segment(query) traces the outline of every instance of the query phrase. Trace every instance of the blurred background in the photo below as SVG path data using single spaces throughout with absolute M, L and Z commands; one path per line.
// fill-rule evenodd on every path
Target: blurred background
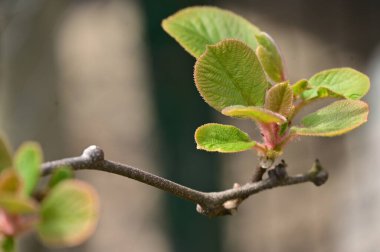
M 194 60 L 160 28 L 161 20 L 182 8 L 193 5 L 214 5 L 229 9 L 243 16 L 271 35 L 277 41 L 285 58 L 289 78 L 293 82 L 327 68 L 349 66 L 370 75 L 372 87 L 365 99 L 371 106 L 369 123 L 345 136 L 332 138 L 304 138 L 290 145 L 284 155 L 292 174 L 308 170 L 316 157 L 330 173 L 329 182 L 320 188 L 306 184 L 267 191 L 254 196 L 242 204 L 237 214 L 231 217 L 210 219 L 197 213 L 193 204 L 176 198 L 159 190 L 119 176 L 91 171 L 79 171 L 78 176 L 94 185 L 100 194 L 102 205 L 100 222 L 94 236 L 78 248 L 56 250 L 44 248 L 32 234 L 23 237 L 20 251 L 69 251 L 188 252 L 192 251 L 223 252 L 304 252 L 330 251 L 335 252 L 377 252 L 380 244 L 380 173 L 378 162 L 380 134 L 379 88 L 380 80 L 380 2 L 376 0 L 287 0 L 237 0 L 231 1 L 167 0 L 0 0 L 0 129 L 8 135 L 15 148 L 24 140 L 36 140 L 42 144 L 46 161 L 80 154 L 85 147 L 94 144 L 101 146 L 109 159 L 127 163 L 199 190 L 210 191 L 230 188 L 234 182 L 245 183 L 250 177 L 258 161 L 251 152 L 226 155 L 196 151 L 193 134 L 197 126 L 209 122 L 229 123 L 241 127 L 255 137 L 257 133 L 250 123 L 220 116 L 203 102 L 196 90 L 192 76 Z

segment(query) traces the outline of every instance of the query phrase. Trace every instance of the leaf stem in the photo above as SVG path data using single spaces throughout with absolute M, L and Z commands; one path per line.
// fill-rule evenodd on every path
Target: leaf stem
M 251 148 L 254 149 L 260 154 L 265 155 L 267 151 L 267 149 L 264 144 L 256 142 L 256 144 Z

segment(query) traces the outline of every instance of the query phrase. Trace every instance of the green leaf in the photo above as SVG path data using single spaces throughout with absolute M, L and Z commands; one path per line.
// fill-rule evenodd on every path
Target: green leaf
M 0 208 L 4 209 L 7 212 L 13 214 L 24 214 L 35 213 L 37 210 L 37 205 L 34 201 L 29 198 L 25 196 L 7 193 L 4 193 L 0 194 Z
M 298 96 L 300 95 L 309 88 L 309 84 L 307 80 L 306 79 L 302 79 L 300 80 L 291 86 L 293 93 Z
M 255 142 L 251 140 L 247 134 L 234 126 L 217 124 L 215 123 L 210 123 L 199 127 L 195 133 L 195 138 L 197 145 L 197 149 L 200 149 L 208 151 L 227 153 L 239 152 L 251 149 L 255 144 Z
M 280 114 L 286 117 L 289 115 L 292 109 L 293 103 L 293 93 L 291 88 L 288 82 L 283 82 L 285 83 L 281 83 L 277 84 L 268 90 L 266 97 L 265 104 L 265 108 L 266 108 L 272 111 Z
M 280 114 L 270 111 L 270 110 L 258 107 L 251 106 L 247 107 L 239 105 L 238 105 L 227 107 L 221 111 L 225 115 L 233 117 L 246 119 L 250 119 L 263 123 L 276 123 L 281 124 L 285 122 L 286 122 L 286 118 Z
M 24 193 L 31 195 L 39 179 L 42 160 L 42 153 L 41 148 L 38 143 L 32 142 L 23 143 L 16 153 L 14 163 L 15 161 L 15 167 L 19 174 L 24 184 Z
M 45 244 L 55 247 L 70 246 L 75 246 L 86 240 L 93 232 L 97 224 L 99 207 L 97 195 L 93 188 L 86 183 L 76 180 L 65 180 L 53 188 L 49 194 L 44 200 L 41 205 L 41 220 L 37 228 L 39 236 Z
M 333 97 L 343 99 L 347 98 L 346 97 L 335 92 L 325 87 L 320 87 L 318 88 L 310 89 L 303 92 L 302 94 L 302 98 L 303 98 L 306 100 L 310 100 L 314 98 L 320 98 Z M 309 98 L 304 98 L 307 97 Z
M 195 83 L 200 93 L 208 104 L 219 111 L 226 107 L 234 105 L 255 106 L 263 105 L 264 101 L 265 93 L 269 85 L 264 72 L 253 50 L 243 43 L 237 40 L 225 40 L 213 46 L 208 46 L 206 52 L 196 61 L 194 72 Z
M 307 91 L 302 94 L 302 99 L 308 100 L 317 97 L 335 96 L 347 98 L 348 99 L 357 100 L 363 97 L 368 91 L 370 87 L 370 82 L 368 77 L 364 74 L 351 68 L 337 68 L 323 71 L 316 74 L 309 79 L 309 83 L 312 89 Z
M 187 51 L 196 58 L 203 54 L 206 49 L 207 45 L 213 45 L 225 39 L 230 38 L 238 39 L 244 42 L 253 49 L 258 45 L 254 35 L 259 33 L 259 29 L 243 18 L 231 12 L 214 7 L 191 7 L 182 10 L 169 17 L 162 22 L 163 29 L 177 41 Z
M 59 184 L 60 183 L 68 179 L 70 179 L 74 177 L 74 173 L 70 166 L 64 166 L 57 169 L 53 172 L 49 181 L 49 187 L 52 188 Z
M 3 193 L 11 193 L 15 194 L 21 191 L 22 189 L 22 182 L 19 176 L 19 175 L 15 169 L 10 168 L 5 170 L 0 174 L 0 194 Z
M 262 33 L 256 34 L 256 39 L 260 45 L 256 49 L 256 53 L 265 71 L 270 78 L 275 82 L 280 82 L 285 80 L 285 76 L 284 72 L 282 59 L 277 46 L 272 38 L 265 32 L 260 32 Z
M 280 124 L 280 128 L 279 135 L 282 136 L 285 134 L 289 126 L 289 123 L 287 122 L 285 123 L 281 125 Z
M 1 241 L 1 246 L 2 252 L 16 252 L 16 243 L 14 237 L 8 236 L 4 237 L 3 238 Z
M 366 103 L 361 101 L 347 100 L 339 100 L 303 118 L 301 122 L 304 127 L 292 127 L 292 131 L 299 135 L 310 136 L 324 136 L 328 137 L 340 135 L 348 132 L 358 127 L 366 122 L 367 120 L 369 109 Z
M 7 168 L 10 168 L 12 165 L 12 156 L 9 149 L 7 141 L 2 137 L 0 135 L 0 172 Z

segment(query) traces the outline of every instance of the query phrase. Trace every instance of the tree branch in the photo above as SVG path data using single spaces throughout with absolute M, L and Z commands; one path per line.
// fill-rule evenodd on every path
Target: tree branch
M 322 168 L 317 160 L 312 169 L 308 173 L 292 176 L 288 176 L 286 172 L 286 165 L 284 161 L 268 172 L 268 178 L 262 180 L 250 182 L 242 186 L 235 184 L 233 188 L 218 192 L 203 192 L 192 189 L 155 175 L 127 165 L 118 163 L 104 159 L 104 154 L 103 150 L 96 146 L 91 146 L 84 150 L 82 156 L 69 158 L 48 162 L 42 164 L 42 174 L 45 176 L 50 174 L 59 167 L 66 166 L 70 166 L 74 170 L 98 170 L 116 174 L 130 178 L 152 186 L 171 193 L 181 198 L 191 201 L 197 205 L 197 211 L 202 214 L 212 217 L 214 216 L 229 215 L 233 213 L 242 201 L 252 195 L 271 188 L 297 184 L 307 182 L 311 182 L 318 186 L 324 184 L 328 178 L 328 174 Z

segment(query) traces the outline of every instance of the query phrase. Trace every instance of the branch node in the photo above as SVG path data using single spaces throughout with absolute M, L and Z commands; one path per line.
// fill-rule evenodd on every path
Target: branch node
M 234 183 L 233 185 L 233 189 L 236 189 L 241 187 L 242 186 L 238 183 Z
M 95 145 L 92 145 L 88 147 L 83 151 L 82 156 L 83 157 L 92 161 L 93 162 L 105 161 L 104 160 L 104 151 L 99 147 Z
M 204 208 L 199 204 L 197 204 L 196 207 L 196 211 L 201 214 L 204 214 L 205 212 Z
M 230 210 L 230 213 L 233 214 L 238 208 L 240 204 L 244 199 L 242 198 L 235 198 L 237 199 L 228 200 L 223 203 L 223 207 L 228 210 Z M 241 185 L 237 183 L 234 183 L 233 185 L 233 189 L 237 189 L 241 188 Z
M 267 170 L 267 169 L 260 167 L 262 166 L 257 166 L 255 171 L 252 177 L 251 182 L 257 182 L 262 180 L 263 176 Z
M 235 211 L 236 213 L 236 208 L 232 209 L 226 209 L 224 205 L 224 204 L 213 206 L 208 207 L 206 206 L 202 206 L 199 204 L 197 204 L 196 208 L 197 212 L 201 214 L 210 217 L 214 217 L 221 216 L 232 215 Z
M 285 179 L 288 175 L 286 169 L 287 165 L 284 160 L 281 160 L 281 162 L 275 166 L 276 167 L 268 171 L 268 176 L 272 179 L 280 180 L 280 181 Z
M 274 163 L 274 159 L 270 158 L 266 156 L 260 156 L 259 160 L 259 164 L 261 168 L 265 169 L 269 169 L 273 164 Z

